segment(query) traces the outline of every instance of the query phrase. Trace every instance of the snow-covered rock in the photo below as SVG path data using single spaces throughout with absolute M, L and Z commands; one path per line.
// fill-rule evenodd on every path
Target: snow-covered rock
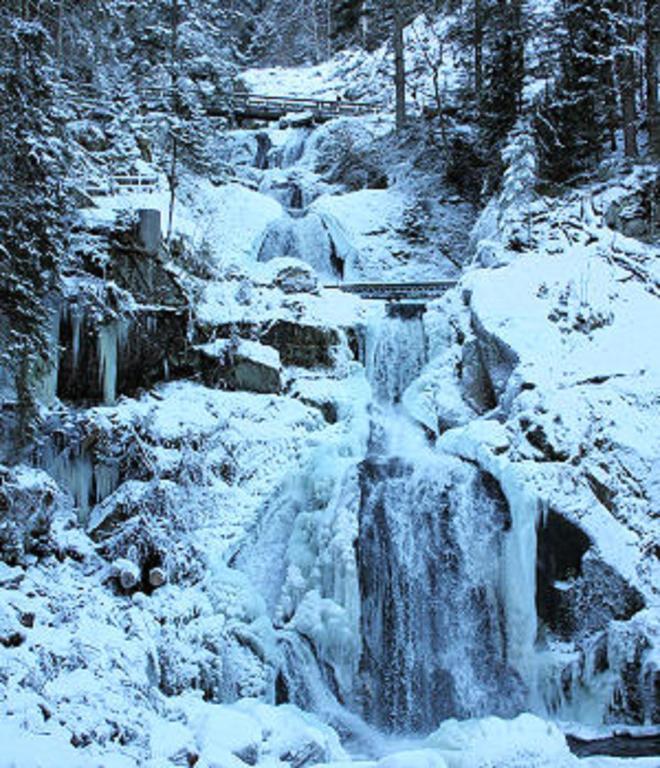
M 525 713 L 511 722 L 494 718 L 461 722 L 449 719 L 427 739 L 427 744 L 437 750 L 447 763 L 448 768 L 569 768 L 580 765 L 578 760 L 570 752 L 563 735 L 556 726 Z
M 280 356 L 277 350 L 255 341 L 240 339 L 235 343 L 231 340 L 222 340 L 201 345 L 197 348 L 202 358 L 200 369 L 205 382 L 210 386 L 221 386 L 233 390 L 252 392 L 264 394 L 279 394 L 282 388 Z
M 25 556 L 43 556 L 51 553 L 57 546 L 51 530 L 55 516 L 60 512 L 63 502 L 62 494 L 57 485 L 49 475 L 42 471 L 24 466 L 10 468 L 0 465 L 0 558 L 6 563 L 12 565 L 23 562 Z

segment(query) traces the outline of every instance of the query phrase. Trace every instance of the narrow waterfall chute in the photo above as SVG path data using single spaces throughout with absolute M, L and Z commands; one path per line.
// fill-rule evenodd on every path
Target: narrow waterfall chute
M 323 219 L 319 214 L 311 212 L 293 216 L 290 212 L 271 223 L 265 233 L 257 254 L 258 261 L 265 262 L 279 258 L 293 258 L 306 262 L 321 275 L 333 280 L 343 278 L 345 255 L 334 240 Z
M 365 356 L 364 362 L 368 379 L 372 386 L 374 398 L 377 402 L 396 404 L 400 402 L 405 391 L 412 382 L 418 377 L 428 360 L 428 344 L 422 316 L 418 314 L 408 318 L 393 316 L 386 316 L 371 324 L 367 329 Z
M 505 539 L 501 570 L 502 588 L 506 621 L 507 651 L 508 661 L 525 682 L 529 690 L 529 703 L 537 712 L 541 707 L 537 694 L 537 656 L 535 647 L 538 627 L 536 607 L 536 574 L 537 528 L 542 509 L 536 489 L 527 484 L 514 464 L 507 464 L 499 479 L 511 511 L 511 527 Z

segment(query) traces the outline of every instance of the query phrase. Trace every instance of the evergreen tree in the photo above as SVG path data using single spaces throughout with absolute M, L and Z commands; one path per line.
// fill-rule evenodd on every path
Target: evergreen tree
M 0 89 L 4 95 L 0 107 L 0 184 L 3 194 L 0 216 L 0 306 L 9 323 L 10 337 L 2 362 L 14 372 L 22 415 L 27 424 L 33 413 L 36 386 L 52 362 L 51 357 L 56 352 L 50 343 L 46 302 L 48 294 L 57 288 L 59 267 L 67 246 L 67 217 L 65 172 L 66 156 L 53 81 L 54 63 L 49 54 L 47 33 L 40 21 L 13 16 L 7 19 L 6 43 L 0 55 Z
M 592 168 L 601 156 L 608 126 L 607 106 L 610 102 L 612 47 L 613 43 L 608 9 L 601 0 L 567 0 L 560 19 L 563 36 L 561 48 L 560 75 L 555 89 L 548 93 L 536 116 L 535 127 L 539 151 L 540 169 L 542 176 L 552 181 L 563 182 Z
M 649 150 L 656 159 L 660 159 L 660 101 L 659 96 L 660 78 L 659 74 L 660 62 L 660 4 L 655 0 L 645 0 L 645 8 L 644 12 L 646 43 L 645 55 L 646 77 L 646 92 L 648 118 Z
M 337 48 L 345 47 L 362 41 L 362 22 L 364 14 L 364 0 L 328 0 L 331 10 L 331 33 L 334 44 Z
M 515 124 L 521 112 L 522 93 L 524 77 L 524 44 L 522 24 L 522 0 L 499 0 L 489 16 L 489 37 L 488 54 L 486 58 L 485 75 L 486 86 L 482 99 L 479 117 L 481 140 L 489 157 L 498 157 L 501 145 Z

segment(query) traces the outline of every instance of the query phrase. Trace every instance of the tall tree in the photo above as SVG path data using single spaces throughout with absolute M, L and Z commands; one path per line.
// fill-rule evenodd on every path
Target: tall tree
M 641 19 L 637 12 L 641 10 L 638 0 L 616 0 L 612 9 L 613 31 L 615 46 L 615 62 L 620 95 L 624 136 L 624 150 L 627 157 L 634 157 L 638 155 L 637 132 L 637 121 L 638 117 L 637 104 L 638 76 L 638 53 L 637 44 L 641 30 Z
M 364 0 L 323 0 L 329 7 L 329 23 L 330 33 L 334 44 L 340 47 L 345 47 L 362 41 L 362 21 L 364 13 Z
M 483 96 L 480 121 L 483 136 L 489 147 L 497 146 L 507 135 L 515 124 L 520 113 L 524 75 L 524 44 L 522 24 L 522 0 L 497 0 L 496 6 L 491 10 L 489 28 L 489 53 L 486 63 L 485 92 Z
M 660 4 L 655 0 L 645 0 L 645 24 L 646 46 L 645 56 L 648 124 L 649 142 L 649 149 L 653 156 L 660 159 L 660 97 L 659 92 L 660 78 Z
M 612 62 L 612 39 L 609 12 L 600 0 L 567 0 L 560 16 L 563 38 L 561 49 L 560 73 L 556 87 L 548 92 L 535 120 L 541 174 L 552 181 L 563 182 L 591 168 L 601 155 L 607 130 L 607 105 L 609 100 L 606 90 L 611 79 L 607 74 Z
M 393 34 L 393 44 L 395 64 L 395 89 L 396 111 L 396 126 L 399 131 L 405 127 L 406 121 L 406 82 L 405 59 L 404 33 L 405 23 L 404 13 L 399 3 L 395 0 L 393 7 L 393 22 L 392 26 Z
M 3 96 L 0 106 L 0 186 L 2 193 L 0 208 L 0 308 L 10 329 L 2 363 L 13 371 L 19 400 L 19 411 L 27 428 L 34 412 L 36 389 L 52 363 L 55 352 L 49 335 L 46 299 L 58 284 L 58 264 L 67 248 L 67 213 L 65 171 L 67 161 L 54 90 L 55 63 L 50 54 L 49 38 L 33 7 L 22 5 L 19 15 L 5 15 L 5 44 L 0 52 L 0 86 Z
M 473 0 L 473 13 L 474 17 L 473 28 L 473 47 L 474 69 L 475 98 L 476 102 L 477 110 L 481 111 L 483 92 L 483 41 L 484 35 L 483 0 Z

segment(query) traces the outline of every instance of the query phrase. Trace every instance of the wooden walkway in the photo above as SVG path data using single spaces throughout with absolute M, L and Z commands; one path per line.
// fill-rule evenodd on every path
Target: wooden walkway
M 201 97 L 202 110 L 210 117 L 224 117 L 237 120 L 278 121 L 290 114 L 308 114 L 311 122 L 321 123 L 339 117 L 354 117 L 376 112 L 376 108 L 371 104 L 338 100 L 309 99 L 286 96 L 270 96 L 241 92 L 233 92 Z M 172 90 L 148 88 L 140 91 L 140 95 L 149 109 L 172 108 Z
M 440 297 L 457 285 L 457 281 L 442 281 L 411 283 L 361 283 L 330 285 L 324 287 L 330 290 L 338 290 L 342 292 L 360 296 L 361 298 L 393 302 L 410 301 L 429 301 Z
M 64 96 L 84 110 L 90 112 L 103 109 L 109 100 L 133 105 L 147 115 L 168 112 L 184 112 L 187 99 L 192 98 L 206 116 L 228 118 L 238 123 L 244 120 L 278 121 L 290 114 L 307 115 L 310 122 L 320 123 L 340 117 L 352 117 L 375 113 L 379 110 L 372 104 L 334 99 L 319 99 L 263 95 L 244 92 L 220 92 L 212 94 L 205 94 L 199 91 L 175 94 L 171 87 L 156 87 L 150 86 L 109 96 L 93 86 L 78 84 L 65 89 Z

